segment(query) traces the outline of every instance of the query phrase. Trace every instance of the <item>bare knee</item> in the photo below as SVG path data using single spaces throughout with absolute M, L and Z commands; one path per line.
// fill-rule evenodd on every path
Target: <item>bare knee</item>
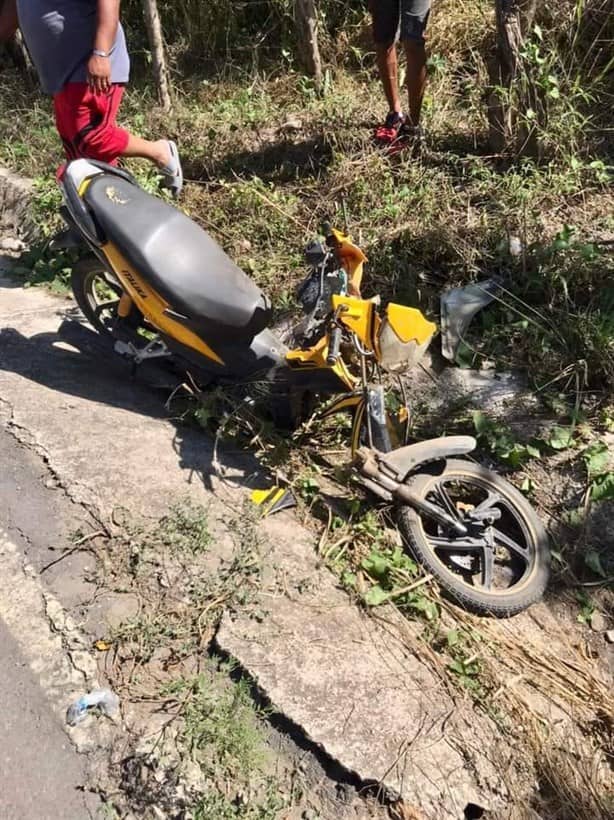
M 375 44 L 376 55 L 380 58 L 386 59 L 392 56 L 396 55 L 396 44 L 394 39 L 383 42 L 379 42 Z
M 426 59 L 426 54 L 424 42 L 415 40 L 405 39 L 403 44 L 407 58 L 416 61 L 422 61 Z

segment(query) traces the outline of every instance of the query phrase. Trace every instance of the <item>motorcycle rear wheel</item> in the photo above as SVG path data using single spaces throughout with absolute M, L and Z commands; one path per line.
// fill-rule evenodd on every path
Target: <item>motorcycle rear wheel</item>
M 74 267 L 71 273 L 71 286 L 74 297 L 82 313 L 95 330 L 104 335 L 112 335 L 117 322 L 119 302 L 124 291 L 121 284 L 112 272 L 106 269 L 102 262 L 95 257 L 89 257 L 79 261 Z M 126 322 L 135 332 L 143 323 L 143 317 L 139 310 L 133 306 Z
M 550 557 L 547 534 L 536 513 L 521 493 L 499 475 L 473 462 L 451 459 L 438 468 L 434 464 L 431 471 L 411 476 L 407 483 L 413 492 L 461 520 L 469 529 L 469 536 L 460 536 L 410 507 L 404 506 L 398 510 L 398 523 L 401 534 L 418 561 L 436 578 L 445 594 L 463 607 L 478 614 L 506 617 L 519 613 L 542 598 L 548 582 Z M 488 515 L 491 511 L 495 521 L 480 520 L 480 514 Z

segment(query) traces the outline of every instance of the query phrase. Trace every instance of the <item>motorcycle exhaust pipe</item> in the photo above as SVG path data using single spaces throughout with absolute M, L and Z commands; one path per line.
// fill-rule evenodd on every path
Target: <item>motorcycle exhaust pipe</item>
M 359 448 L 356 454 L 360 473 L 366 478 L 365 483 L 371 490 L 387 500 L 391 497 L 423 513 L 428 517 L 437 521 L 448 528 L 453 530 L 458 536 L 465 536 L 469 533 L 467 527 L 460 521 L 411 491 L 410 487 L 403 483 L 396 480 L 383 472 L 378 465 L 374 451 L 364 448 Z

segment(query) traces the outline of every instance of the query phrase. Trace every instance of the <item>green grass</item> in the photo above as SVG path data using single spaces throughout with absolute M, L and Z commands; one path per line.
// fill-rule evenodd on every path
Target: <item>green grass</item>
M 219 675 L 217 680 L 205 675 L 200 675 L 190 681 L 185 682 L 185 689 L 189 695 L 183 714 L 185 742 L 192 755 L 204 761 L 213 759 L 215 765 L 220 765 L 232 776 L 241 777 L 263 767 L 265 753 L 260 730 L 256 720 L 257 714 L 249 689 L 249 683 L 243 679 L 233 686 L 220 687 L 222 674 L 226 677 L 233 669 L 229 666 Z
M 335 70 L 328 93 L 317 98 L 300 81 L 300 75 L 242 75 L 236 80 L 201 85 L 186 83 L 174 114 L 164 119 L 146 88 L 131 87 L 122 110 L 126 125 L 145 136 L 171 134 L 179 139 L 189 181 L 182 206 L 221 242 L 229 254 L 285 308 L 292 305 L 294 288 L 303 275 L 302 248 L 325 218 L 348 228 L 369 254 L 365 291 L 417 305 L 436 317 L 441 289 L 497 273 L 510 293 L 482 315 L 470 340 L 475 364 L 492 357 L 502 367 L 527 367 L 538 385 L 585 361 L 589 386 L 610 391 L 614 378 L 612 330 L 614 324 L 611 246 L 599 244 L 614 231 L 608 159 L 591 151 L 593 129 L 570 122 L 568 135 L 552 131 L 559 150 L 540 163 L 530 160 L 504 165 L 486 153 L 484 107 L 469 80 L 481 68 L 479 53 L 433 53 L 431 60 L 431 78 L 425 107 L 426 149 L 421 156 L 384 157 L 370 142 L 370 125 L 382 112 L 381 92 L 371 69 Z M 38 219 L 47 234 L 57 225 L 58 198 L 50 173 L 62 157 L 50 121 L 48 105 L 34 94 L 17 91 L 17 78 L 9 74 L 0 101 L 2 128 L 0 160 L 41 179 L 37 197 Z M 44 253 L 23 259 L 22 270 L 33 269 L 31 281 L 65 285 L 67 267 Z M 569 97 L 559 112 L 552 99 L 551 124 L 569 119 Z M 522 249 L 520 258 L 509 254 L 509 236 L 519 237 Z M 148 167 L 133 163 L 148 186 L 153 180 Z M 288 131 L 283 124 L 297 120 Z
M 174 552 L 193 554 L 205 552 L 211 544 L 212 538 L 210 534 L 206 508 L 187 499 L 173 505 L 168 515 L 161 520 L 156 536 L 164 545 L 170 547 Z
M 249 820 L 273 820 L 289 800 L 279 796 L 279 780 L 274 777 L 265 719 L 267 713 L 252 698 L 252 681 L 238 673 L 236 666 L 206 652 L 224 608 L 250 605 L 260 582 L 260 539 L 248 508 L 226 522 L 223 533 L 216 529 L 205 507 L 187 499 L 173 504 L 167 515 L 155 524 L 135 524 L 108 544 L 105 579 L 118 591 L 131 594 L 140 604 L 138 614 L 116 627 L 108 637 L 115 651 L 114 678 L 112 684 L 126 702 L 138 701 L 144 691 L 146 701 L 173 716 L 172 721 L 177 730 L 170 755 L 177 765 L 190 759 L 199 776 L 190 794 L 192 816 L 217 820 L 240 817 Z M 226 555 L 218 546 L 213 557 L 210 552 L 216 534 L 227 540 Z
M 185 691 L 177 693 L 186 701 L 182 714 L 181 742 L 200 766 L 208 785 L 193 809 L 195 818 L 222 820 L 239 817 L 248 820 L 273 820 L 288 801 L 279 796 L 279 786 L 268 773 L 271 767 L 268 760 L 270 754 L 262 721 L 264 714 L 254 703 L 250 690 L 250 681 L 243 677 L 233 684 L 227 679 L 234 667 L 222 664 L 220 672 L 202 673 L 195 678 L 184 682 Z

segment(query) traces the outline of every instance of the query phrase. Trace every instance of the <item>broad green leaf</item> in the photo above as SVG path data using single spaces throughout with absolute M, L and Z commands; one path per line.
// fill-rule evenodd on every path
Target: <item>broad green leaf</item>
M 387 577 L 390 565 L 389 560 L 380 553 L 374 551 L 368 556 L 363 559 L 361 563 L 362 568 L 373 577 L 379 580 L 383 580 Z
M 475 430 L 478 435 L 484 434 L 490 427 L 490 421 L 486 415 L 480 410 L 473 411 L 473 421 Z
M 526 447 L 527 454 L 532 458 L 538 459 L 541 458 L 541 453 L 537 446 L 529 444 Z
M 591 243 L 587 243 L 580 246 L 579 250 L 582 257 L 585 261 L 591 261 L 595 259 L 599 254 L 597 246 Z
M 515 468 L 519 467 L 524 462 L 526 454 L 525 448 L 521 445 L 514 445 L 514 447 L 504 454 L 501 454 L 501 458 L 512 467 Z
M 554 427 L 547 442 L 552 449 L 561 450 L 568 448 L 572 444 L 573 438 L 573 434 L 571 428 Z
M 420 597 L 411 602 L 411 606 L 416 610 L 423 613 L 427 620 L 432 621 L 438 617 L 438 610 L 436 605 L 426 597 Z
M 609 451 L 607 445 L 602 441 L 595 442 L 585 449 L 582 455 L 588 468 L 589 475 L 593 476 L 604 472 L 608 464 L 609 458 Z
M 480 669 L 478 663 L 474 661 L 468 664 L 464 663 L 465 674 L 471 676 L 478 676 Z
M 458 644 L 460 637 L 458 630 L 451 629 L 447 633 L 446 638 L 448 647 L 452 647 Z
M 592 500 L 597 501 L 612 499 L 614 498 L 614 472 L 609 472 L 597 477 L 593 482 L 591 488 L 591 496 Z
M 400 547 L 396 547 L 394 550 L 390 559 L 390 563 L 395 567 L 402 567 L 404 560 L 405 556 L 403 551 Z
M 366 604 L 371 607 L 376 607 L 386 602 L 390 595 L 378 585 L 373 585 L 367 592 L 364 599 Z
M 594 550 L 590 550 L 585 556 L 584 561 L 587 567 L 596 574 L 605 578 L 607 575 L 603 567 L 599 553 Z
M 584 523 L 585 516 L 585 512 L 583 507 L 579 507 L 577 508 L 565 511 L 562 515 L 562 520 L 571 526 L 579 526 Z
M 395 568 L 398 568 L 406 571 L 413 575 L 417 574 L 418 569 L 417 565 L 407 554 L 401 547 L 396 547 L 391 557 L 390 562 Z
M 465 669 L 463 663 L 457 660 L 452 660 L 448 665 L 448 669 L 457 674 L 458 675 L 465 675 Z
M 576 590 L 575 595 L 576 599 L 580 605 L 581 608 L 576 620 L 581 623 L 589 623 L 592 615 L 595 610 L 595 607 L 591 599 L 584 590 Z
M 569 242 L 559 237 L 553 241 L 552 245 L 553 249 L 558 251 L 561 250 L 567 250 L 569 247 Z

